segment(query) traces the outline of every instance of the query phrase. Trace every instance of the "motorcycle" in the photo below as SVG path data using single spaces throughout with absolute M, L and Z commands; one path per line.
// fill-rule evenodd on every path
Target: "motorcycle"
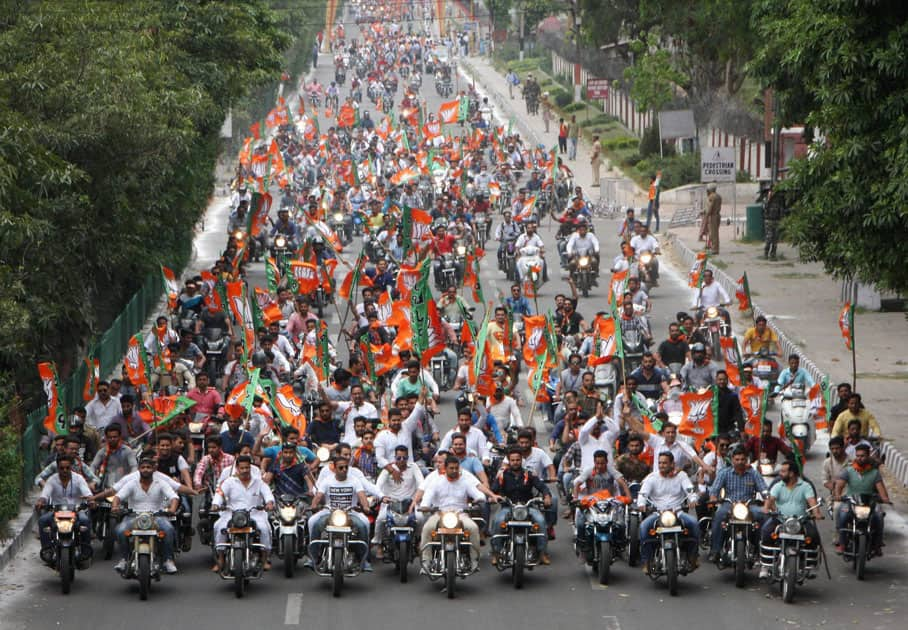
M 93 512 L 92 519 L 94 527 L 95 537 L 102 542 L 102 548 L 105 560 L 110 560 L 113 554 L 116 540 L 115 529 L 120 520 L 112 511 L 112 503 L 113 497 L 108 497 L 105 501 L 100 501 Z
M 527 274 L 522 280 L 525 288 L 524 293 L 528 295 L 536 295 L 543 283 L 543 275 L 542 271 L 544 264 L 544 260 L 540 254 L 538 248 L 530 246 L 526 246 L 521 249 L 521 258 L 526 264 Z M 526 290 L 531 288 L 531 291 Z
M 751 501 L 739 501 L 733 503 L 726 519 L 722 524 L 723 534 L 723 546 L 718 561 L 719 568 L 734 567 L 735 583 L 736 587 L 741 588 L 745 585 L 746 571 L 754 566 L 758 557 L 758 550 L 753 538 L 759 534 L 759 524 L 753 517 L 749 508 Z M 732 503 L 729 499 L 725 501 Z
M 339 86 L 343 86 L 345 82 L 346 78 L 346 70 L 343 68 L 337 68 L 335 72 L 335 83 Z
M 624 368 L 628 375 L 635 370 L 641 365 L 644 352 L 647 350 L 645 339 L 636 327 L 628 327 L 622 330 L 622 344 L 624 352 Z
M 713 357 L 718 357 L 722 355 L 720 337 L 727 337 L 731 336 L 731 331 L 730 327 L 724 318 L 719 308 L 715 306 L 712 306 L 707 308 L 703 314 L 698 330 L 702 334 L 704 338 L 708 339 L 711 351 Z
M 491 226 L 491 222 L 486 212 L 478 212 L 473 218 L 474 229 L 481 248 L 485 248 L 485 242 L 489 239 Z
M 662 576 L 666 577 L 668 589 L 671 596 L 677 596 L 678 575 L 686 575 L 692 570 L 687 555 L 682 552 L 682 543 L 689 533 L 682 526 L 681 519 L 677 512 L 670 510 L 664 510 L 660 514 L 655 524 L 654 530 L 658 540 L 648 567 L 648 575 L 653 582 Z
M 525 571 L 533 569 L 540 561 L 537 544 L 539 539 L 547 535 L 545 531 L 540 531 L 538 525 L 531 521 L 529 511 L 532 506 L 543 510 L 543 500 L 537 497 L 524 504 L 514 503 L 506 499 L 504 505 L 511 508 L 510 516 L 502 525 L 502 534 L 493 534 L 492 539 L 500 539 L 505 541 L 500 553 L 496 567 L 500 572 L 510 569 L 513 583 L 515 588 L 519 589 L 523 587 Z
M 761 475 L 767 488 L 769 487 L 777 480 L 781 466 L 781 463 L 774 464 L 768 459 L 762 457 L 759 461 L 755 461 L 752 465 L 755 470 Z
M 815 572 L 819 564 L 819 549 L 805 547 L 810 541 L 806 535 L 805 524 L 811 517 L 809 513 L 799 517 L 787 517 L 778 525 L 772 535 L 775 546 L 761 545 L 761 561 L 763 566 L 770 569 L 769 583 L 778 582 L 782 598 L 785 603 L 792 603 L 796 588 L 806 580 L 816 577 Z
M 507 279 L 510 281 L 516 280 L 516 248 L 515 241 L 510 240 L 505 243 L 502 259 L 502 270 L 505 274 Z
M 276 555 L 283 560 L 284 574 L 286 578 L 293 578 L 298 560 L 304 556 L 308 545 L 308 535 L 306 514 L 310 511 L 302 499 L 285 494 L 278 497 L 276 508 L 272 518 L 273 539 L 276 543 Z
M 583 297 L 588 297 L 593 284 L 592 259 L 589 255 L 582 255 L 577 257 L 576 264 L 571 272 L 571 278 L 576 287 L 580 290 Z
M 162 561 L 158 549 L 158 541 L 163 535 L 156 522 L 156 514 L 152 512 L 143 512 L 136 514 L 132 529 L 127 529 L 125 533 L 130 547 L 130 553 L 125 569 L 120 575 L 125 579 L 136 579 L 139 583 L 139 596 L 142 601 L 147 600 L 152 580 L 160 581 Z M 159 515 L 169 517 L 169 513 L 164 512 Z
M 312 569 L 319 576 L 332 578 L 332 593 L 335 598 L 340 596 L 345 578 L 355 577 L 361 573 L 362 567 L 353 550 L 357 546 L 363 548 L 363 554 L 368 553 L 368 542 L 353 538 L 354 530 L 348 509 L 332 509 L 321 539 L 311 540 L 309 544 L 309 555 L 313 560 Z
M 455 258 L 453 254 L 443 254 L 441 261 L 438 275 L 437 290 L 444 291 L 449 287 L 458 285 L 458 274 L 455 262 Z
M 291 240 L 282 234 L 278 234 L 273 240 L 270 250 L 271 257 L 278 260 L 291 254 L 295 249 Z
M 77 568 L 81 570 L 86 560 L 81 557 L 82 535 L 88 536 L 88 532 L 83 532 L 78 525 L 77 512 L 84 506 L 60 505 L 52 506 L 53 519 L 49 528 L 52 536 L 51 547 L 42 551 L 42 559 L 55 568 L 61 578 L 61 586 L 63 594 L 69 594 L 75 577 L 75 572 Z
M 408 568 L 411 561 L 416 557 L 419 546 L 416 536 L 416 515 L 409 512 L 410 500 L 405 501 L 391 501 L 387 507 L 387 511 L 385 535 L 381 543 L 384 554 L 384 561 L 395 565 L 401 583 L 406 583 L 408 579 Z
M 251 517 L 250 510 L 234 510 L 226 528 L 227 540 L 223 545 L 218 545 L 218 552 L 224 552 L 226 557 L 226 563 L 220 574 L 221 579 L 234 580 L 234 591 L 237 598 L 242 598 L 251 579 L 260 579 L 263 574 L 263 567 L 261 561 L 261 552 L 265 549 L 258 539 L 259 535 L 255 524 Z M 262 510 L 265 506 L 258 506 L 252 509 Z
M 585 528 L 589 548 L 585 550 L 577 549 L 578 554 L 583 553 L 587 564 L 593 568 L 600 584 L 608 584 L 611 565 L 627 546 L 625 527 L 624 502 L 615 499 L 598 499 L 591 498 L 574 502 L 574 504 L 583 506 L 586 513 Z
M 430 360 L 430 367 L 433 378 L 438 385 L 439 389 L 443 391 L 450 389 L 453 384 L 448 379 L 448 359 L 444 352 L 433 356 Z
M 844 548 L 843 557 L 844 561 L 851 564 L 858 580 L 864 580 L 866 562 L 873 558 L 875 553 L 871 545 L 873 534 L 871 515 L 876 508 L 876 498 L 871 495 L 860 495 L 851 497 L 843 497 L 842 509 L 848 510 L 848 517 L 844 527 L 839 530 L 840 541 Z M 885 517 L 885 513 L 880 516 Z
M 457 577 L 463 579 L 475 572 L 472 559 L 472 545 L 468 539 L 459 514 L 455 511 L 446 511 L 441 513 L 438 529 L 433 532 L 430 541 L 424 541 L 424 547 L 428 547 L 431 553 L 428 564 L 423 563 L 422 569 L 431 581 L 444 579 L 447 598 L 452 600 L 455 596 Z
M 815 440 L 815 428 L 806 391 L 802 385 L 793 385 L 780 392 L 782 396 L 780 411 L 781 420 L 783 424 L 788 423 L 792 437 L 803 458 L 807 459 L 807 453 Z
M 226 335 L 224 330 L 220 328 L 204 328 L 202 336 L 203 344 L 203 348 L 206 358 L 205 364 L 210 378 L 210 382 L 215 383 L 223 375 L 226 355 L 230 340 Z
M 777 355 L 766 348 L 761 348 L 759 352 L 745 360 L 744 365 L 752 367 L 754 376 L 760 379 L 767 388 L 771 391 L 776 383 L 780 372 L 780 365 L 777 359 Z
M 646 286 L 650 295 L 652 293 L 652 289 L 657 283 L 655 276 L 655 253 L 647 251 L 639 254 L 639 270 L 640 282 Z

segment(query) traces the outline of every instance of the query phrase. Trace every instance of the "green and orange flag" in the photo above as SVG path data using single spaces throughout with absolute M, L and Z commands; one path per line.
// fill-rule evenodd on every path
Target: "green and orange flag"
M 66 435 L 68 431 L 68 425 L 66 419 L 66 412 L 61 397 L 62 388 L 60 384 L 55 364 L 51 362 L 43 362 L 36 365 L 42 382 L 44 391 L 47 398 L 47 413 L 43 424 L 48 433 L 56 435 Z
M 700 392 L 689 392 L 681 394 L 682 412 L 682 419 L 677 431 L 681 434 L 691 437 L 694 441 L 697 450 L 700 450 L 704 441 L 718 433 L 718 390 L 714 385 Z
M 846 348 L 850 350 L 853 349 L 854 337 L 854 305 L 847 301 L 839 313 L 838 321 L 842 337 L 844 337 Z

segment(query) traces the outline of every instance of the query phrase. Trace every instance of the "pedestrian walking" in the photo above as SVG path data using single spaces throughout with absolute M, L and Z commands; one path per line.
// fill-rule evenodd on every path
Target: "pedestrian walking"
M 782 218 L 782 214 L 784 205 L 784 196 L 770 191 L 764 210 L 764 259 L 776 260 L 777 243 L 779 235 L 779 225 Z
M 549 93 L 545 92 L 542 96 L 542 116 L 546 134 L 550 133 L 550 124 L 553 119 L 550 102 L 548 101 Z
M 593 138 L 591 158 L 591 163 L 593 180 L 592 187 L 600 187 L 601 148 L 600 140 L 598 135 L 594 135 Z
M 659 209 L 659 189 L 661 178 L 661 172 L 650 176 L 650 183 L 648 193 L 648 201 L 646 221 L 646 227 L 650 229 L 652 217 L 655 217 L 656 224 L 655 228 L 655 232 L 659 231 L 660 224 Z
M 707 248 L 712 255 L 719 255 L 719 228 L 721 217 L 721 212 L 722 198 L 717 192 L 715 183 L 709 183 L 707 187 L 706 221 L 708 225 L 708 233 Z
M 568 153 L 568 160 L 576 160 L 578 142 L 579 140 L 579 126 L 576 119 L 576 115 L 572 115 L 568 133 L 569 148 Z
M 559 153 L 563 154 L 567 153 L 568 126 L 564 119 L 565 118 L 559 118 L 559 132 L 558 137 Z
M 506 82 L 507 82 L 510 99 L 513 100 L 514 98 L 513 91 L 514 87 L 518 86 L 520 82 L 519 77 L 513 69 L 508 72 L 506 76 Z

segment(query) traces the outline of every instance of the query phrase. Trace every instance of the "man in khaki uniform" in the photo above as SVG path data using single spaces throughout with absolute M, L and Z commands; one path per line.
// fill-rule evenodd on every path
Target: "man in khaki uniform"
M 592 175 L 593 180 L 592 187 L 600 187 L 601 148 L 601 144 L 598 135 L 594 135 L 593 138 L 591 159 Z
M 719 228 L 721 216 L 722 197 L 716 192 L 716 183 L 709 183 L 707 187 L 706 220 L 708 227 L 708 236 L 707 247 L 712 255 L 719 255 Z

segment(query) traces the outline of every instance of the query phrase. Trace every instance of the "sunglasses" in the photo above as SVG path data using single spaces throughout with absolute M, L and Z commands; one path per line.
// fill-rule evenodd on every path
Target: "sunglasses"
M 336 466 L 335 469 L 337 471 L 344 471 L 348 470 L 348 466 Z

